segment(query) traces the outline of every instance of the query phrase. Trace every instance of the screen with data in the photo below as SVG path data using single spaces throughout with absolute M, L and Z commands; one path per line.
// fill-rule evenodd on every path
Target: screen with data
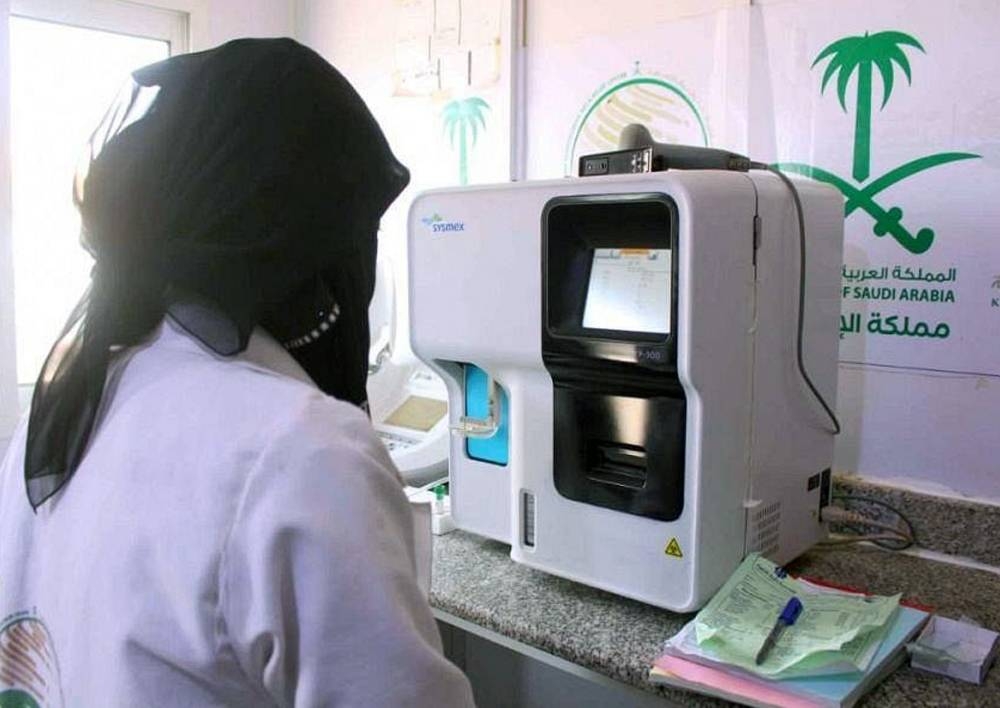
M 625 248 L 599 248 L 594 250 L 582 322 L 584 328 L 660 334 L 669 334 L 671 303 L 671 251 L 667 249 Z

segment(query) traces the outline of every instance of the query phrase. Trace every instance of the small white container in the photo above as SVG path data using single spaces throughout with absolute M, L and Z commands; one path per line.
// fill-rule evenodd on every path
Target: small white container
M 933 616 L 915 641 L 908 646 L 911 656 L 911 665 L 915 668 L 952 677 L 975 684 L 981 684 L 1000 649 L 998 633 L 969 622 L 954 620 L 939 616 Z

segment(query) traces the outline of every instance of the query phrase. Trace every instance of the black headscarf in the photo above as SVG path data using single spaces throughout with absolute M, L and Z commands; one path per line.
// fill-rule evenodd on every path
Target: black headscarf
M 374 288 L 376 237 L 380 216 L 408 183 L 409 173 L 393 156 L 378 125 L 349 83 L 319 55 L 289 39 L 234 41 L 209 51 L 177 57 L 137 70 L 91 139 L 89 162 L 77 176 L 74 193 L 82 218 L 81 243 L 95 258 L 90 286 L 46 360 L 35 389 L 28 426 L 25 471 L 28 499 L 35 509 L 64 485 L 81 461 L 95 424 L 110 361 L 116 352 L 145 340 L 167 314 L 211 349 L 226 356 L 244 351 L 254 326 L 260 323 L 284 344 L 325 392 L 364 406 L 369 340 L 367 310 Z

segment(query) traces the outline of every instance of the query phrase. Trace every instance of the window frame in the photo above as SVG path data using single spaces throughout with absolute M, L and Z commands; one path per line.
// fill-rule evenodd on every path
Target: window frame
M 165 41 L 170 45 L 170 56 L 187 52 L 190 44 L 189 21 L 187 13 L 156 6 L 118 0 L 77 0 L 70 2 L 63 0 L 9 0 L 10 8 L 8 15 L 95 30 Z
M 0 107 L 10 105 L 10 79 L 9 22 L 10 16 L 168 42 L 170 56 L 188 52 L 191 46 L 192 7 L 169 0 L 156 5 L 118 0 L 9 0 L 7 11 L 0 28 L 5 36 L 0 42 L 0 76 L 6 77 L 6 81 L 0 81 Z M 18 385 L 16 361 L 16 333 L 14 295 L 13 231 L 12 227 L 10 117 L 4 114 L 0 119 L 0 457 L 22 414 L 30 404 L 34 385 Z

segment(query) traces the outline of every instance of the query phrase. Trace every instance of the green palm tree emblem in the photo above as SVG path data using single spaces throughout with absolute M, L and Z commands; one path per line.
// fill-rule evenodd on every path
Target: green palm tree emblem
M 856 111 L 853 168 L 853 178 L 860 183 L 867 180 L 870 174 L 871 116 L 873 68 L 877 68 L 881 76 L 883 85 L 883 98 L 880 110 L 885 107 L 891 95 L 894 83 L 894 65 L 898 65 L 905 75 L 909 85 L 911 81 L 911 73 L 908 59 L 902 47 L 909 46 L 924 52 L 924 48 L 914 37 L 899 31 L 885 31 L 872 34 L 846 37 L 836 41 L 824 48 L 814 61 L 812 68 L 829 57 L 830 61 L 822 78 L 821 94 L 834 75 L 838 75 L 837 90 L 840 105 L 846 113 L 846 94 L 850 78 L 857 72 L 856 97 Z
M 846 111 L 847 90 L 852 77 L 857 74 L 852 181 L 820 167 L 798 162 L 782 162 L 775 164 L 779 169 L 804 175 L 836 187 L 846 198 L 845 217 L 860 209 L 872 219 L 872 233 L 877 237 L 891 236 L 902 247 L 915 256 L 927 252 L 937 236 L 932 228 L 925 226 L 913 231 L 904 224 L 904 212 L 900 206 L 886 206 L 876 198 L 891 187 L 929 169 L 955 162 L 980 158 L 977 154 L 962 152 L 943 152 L 919 157 L 896 167 L 869 181 L 870 167 L 873 76 L 877 68 L 882 80 L 883 88 L 881 108 L 885 108 L 894 87 L 894 71 L 898 65 L 910 83 L 911 77 L 910 63 L 903 48 L 911 47 L 925 53 L 923 46 L 913 36 L 897 31 L 883 31 L 872 34 L 844 37 L 826 46 L 815 59 L 811 68 L 829 58 L 820 86 L 821 94 L 836 75 L 839 104 Z
M 475 146 L 477 140 L 479 128 L 485 130 L 486 126 L 484 111 L 490 110 L 489 104 L 483 99 L 479 97 L 470 97 L 465 99 L 450 101 L 443 109 L 442 116 L 444 129 L 448 132 L 450 145 L 454 148 L 456 132 L 458 135 L 459 169 L 459 184 L 464 185 L 468 184 L 468 155 L 470 148 Z M 469 143 L 469 135 L 471 131 L 471 147 Z

